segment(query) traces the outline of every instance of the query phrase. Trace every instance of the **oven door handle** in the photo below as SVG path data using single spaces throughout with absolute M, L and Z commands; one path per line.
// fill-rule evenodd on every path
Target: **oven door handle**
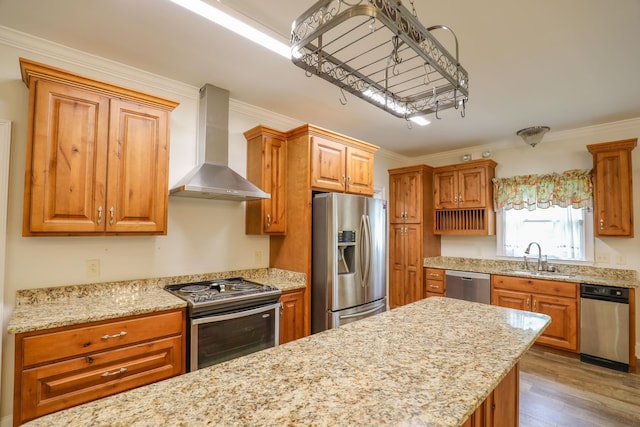
M 256 308 L 248 310 L 243 310 L 227 314 L 223 314 L 219 315 L 215 314 L 211 315 L 201 318 L 196 318 L 191 320 L 192 325 L 197 325 L 210 323 L 238 318 L 270 311 L 280 307 L 280 303 L 275 303 L 269 305 Z

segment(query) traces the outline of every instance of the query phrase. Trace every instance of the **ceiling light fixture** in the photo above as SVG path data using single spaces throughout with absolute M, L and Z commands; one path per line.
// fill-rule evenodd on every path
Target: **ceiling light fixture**
M 237 34 L 274 52 L 288 59 L 290 58 L 291 52 L 290 47 L 285 43 L 257 29 L 255 25 L 250 25 L 231 15 L 231 11 L 228 13 L 222 10 L 221 7 L 215 7 L 201 0 L 170 0 L 171 2 L 213 22 Z
M 451 29 L 442 25 L 425 28 L 417 19 L 414 4 L 411 0 L 412 13 L 396 0 L 319 0 L 292 24 L 291 46 L 293 63 L 304 69 L 309 77 L 315 74 L 348 92 L 398 117 L 408 119 L 433 113 L 440 119 L 439 112 L 451 108 L 460 109 L 463 117 L 468 99 L 469 80 L 467 72 L 459 63 L 457 38 Z M 452 34 L 455 42 L 455 57 L 433 36 L 433 30 L 445 29 Z
M 524 142 L 532 147 L 534 147 L 541 141 L 543 137 L 551 128 L 547 126 L 532 126 L 534 127 L 525 128 L 517 131 L 516 135 L 520 136 L 524 141 Z

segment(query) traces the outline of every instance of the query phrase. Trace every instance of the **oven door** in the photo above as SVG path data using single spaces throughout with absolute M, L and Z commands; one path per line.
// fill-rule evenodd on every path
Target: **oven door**
M 199 318 L 191 319 L 190 342 L 190 371 L 206 367 L 278 345 L 279 341 L 279 316 L 280 302 L 268 305 L 230 313 L 222 313 Z

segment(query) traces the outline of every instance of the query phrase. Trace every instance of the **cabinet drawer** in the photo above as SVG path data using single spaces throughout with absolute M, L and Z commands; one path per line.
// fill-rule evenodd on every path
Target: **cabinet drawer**
M 425 283 L 425 292 L 430 293 L 440 293 L 440 294 L 444 293 L 444 281 L 432 280 L 427 279 Z
M 428 280 L 436 280 L 443 281 L 444 279 L 444 270 L 440 269 L 429 268 L 425 268 L 425 279 Z
M 24 337 L 22 341 L 22 352 L 23 358 L 22 365 L 26 367 L 34 365 L 96 352 L 158 338 L 181 334 L 183 329 L 183 311 L 174 311 L 160 314 L 82 327 L 67 329 L 61 331 Z
M 578 294 L 578 283 L 564 282 L 548 280 L 527 278 L 508 276 L 492 275 L 492 288 L 518 291 L 555 296 L 573 298 L 577 298 Z
M 86 356 L 23 371 L 22 378 L 21 412 L 23 421 L 133 388 L 180 374 L 182 370 L 182 336 L 177 336 Z

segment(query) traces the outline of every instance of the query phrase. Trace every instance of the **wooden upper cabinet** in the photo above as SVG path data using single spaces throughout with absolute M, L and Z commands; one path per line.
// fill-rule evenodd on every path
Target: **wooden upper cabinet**
M 251 200 L 246 202 L 246 234 L 282 235 L 286 233 L 287 225 L 287 204 L 286 199 L 287 171 L 287 153 L 286 134 L 264 126 L 259 126 L 244 133 L 247 143 L 247 179 L 264 191 L 270 194 L 271 199 Z
M 366 195 L 373 195 L 374 151 L 360 148 L 314 135 L 311 139 L 311 185 L 313 189 L 335 192 L 342 192 Z
M 23 220 L 23 235 L 87 235 L 127 233 L 136 234 L 166 234 L 168 185 L 169 131 L 170 112 L 179 104 L 172 101 L 104 83 L 20 58 L 23 80 L 30 90 L 29 115 Z
M 631 151 L 637 146 L 637 138 L 598 144 L 588 145 L 587 149 L 593 154 L 595 221 L 594 227 L 595 235 L 601 237 L 634 237 L 632 182 L 632 170 Z
M 480 161 L 484 164 L 475 166 L 470 163 L 456 165 L 448 167 L 437 168 L 434 173 L 434 199 L 435 209 L 465 208 L 485 208 L 492 202 L 491 196 L 491 180 L 495 166 L 495 162 L 490 161 Z
M 435 215 L 434 226 L 434 234 L 479 235 L 491 235 L 495 233 L 495 217 L 493 209 L 493 186 L 492 182 L 497 164 L 492 160 L 477 160 L 469 162 L 436 168 L 433 175 L 434 182 L 433 189 Z
M 423 219 L 423 173 L 428 172 L 423 170 L 414 170 L 406 172 L 390 173 L 390 223 L 421 223 Z

